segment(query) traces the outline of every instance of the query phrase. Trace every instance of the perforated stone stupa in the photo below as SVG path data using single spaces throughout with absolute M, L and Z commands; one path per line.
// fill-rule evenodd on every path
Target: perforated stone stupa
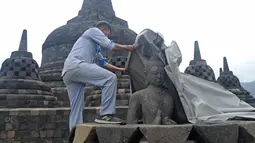
M 20 107 L 18 108 L 27 107 L 52 107 L 56 103 L 56 99 L 51 92 L 51 88 L 41 81 L 39 74 L 39 68 L 37 62 L 33 58 L 32 53 L 27 52 L 27 31 L 23 29 L 23 31 L 20 43 L 19 50 L 12 52 L 11 57 L 5 60 L 2 65 L 0 73 L 0 107 L 6 107 L 13 108 Z
M 192 75 L 203 79 L 211 81 L 216 82 L 215 75 L 213 70 L 208 64 L 207 66 L 207 62 L 203 59 L 201 57 L 198 41 L 195 41 L 194 46 L 194 59 L 190 61 L 189 66 L 185 69 L 184 73 Z
M 228 65 L 227 58 L 225 57 L 223 57 L 223 72 L 221 68 L 220 69 L 220 75 L 217 80 L 217 82 L 230 91 L 235 94 L 242 100 L 248 103 L 253 106 L 255 106 L 255 98 L 252 97 L 249 92 L 242 87 L 239 80 L 237 76 L 235 76 L 231 70 L 230 70 Z

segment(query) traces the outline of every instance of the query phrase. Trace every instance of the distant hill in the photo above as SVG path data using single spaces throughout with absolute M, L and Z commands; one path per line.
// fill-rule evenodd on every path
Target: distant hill
M 244 82 L 240 84 L 244 87 L 242 88 L 244 88 L 251 93 L 251 95 L 255 97 L 255 81 L 251 82 Z

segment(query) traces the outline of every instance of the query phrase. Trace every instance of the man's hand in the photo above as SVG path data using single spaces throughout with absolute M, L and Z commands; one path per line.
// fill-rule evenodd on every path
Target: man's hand
M 131 52 L 135 50 L 136 48 L 136 46 L 134 45 L 126 45 L 126 49 Z
M 127 72 L 129 71 L 125 68 L 123 68 L 117 67 L 111 64 L 107 63 L 104 67 L 105 68 L 112 71 L 119 71 L 123 72 Z
M 134 45 L 122 45 L 115 43 L 115 45 L 113 49 L 114 50 L 119 51 L 123 50 L 130 51 L 130 52 L 135 50 L 136 48 L 136 46 Z
M 125 72 L 128 70 L 125 68 L 118 68 L 118 71 Z

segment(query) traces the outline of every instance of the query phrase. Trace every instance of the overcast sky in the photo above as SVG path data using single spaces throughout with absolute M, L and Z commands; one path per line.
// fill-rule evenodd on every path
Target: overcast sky
M 198 40 L 202 56 L 213 69 L 218 78 L 219 70 L 223 63 L 223 56 L 227 57 L 230 69 L 238 76 L 241 81 L 250 81 L 255 80 L 255 23 L 254 19 L 255 15 L 254 2 L 251 0 L 215 0 L 210 2 L 203 0 L 121 0 L 112 0 L 114 9 L 117 16 L 128 21 L 130 29 L 138 33 L 147 28 L 157 31 L 163 34 L 168 46 L 172 40 L 175 40 L 179 46 L 183 55 L 183 61 L 180 68 L 183 72 L 193 58 L 194 41 Z M 83 0 L 0 0 L 0 46 L 1 50 L 0 55 L 0 65 L 5 59 L 10 57 L 11 52 L 18 49 L 23 28 L 28 30 L 28 50 L 33 53 L 34 59 L 41 65 L 41 48 L 44 41 L 49 34 L 56 28 L 65 24 L 70 19 L 76 16 L 81 8 Z

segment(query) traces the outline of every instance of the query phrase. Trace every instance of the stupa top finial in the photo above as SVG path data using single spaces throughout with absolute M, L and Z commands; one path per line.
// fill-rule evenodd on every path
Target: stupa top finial
M 198 41 L 195 41 L 194 46 L 194 60 L 201 60 L 201 56 L 199 46 Z
M 228 64 L 227 59 L 225 56 L 223 59 L 223 71 L 225 72 L 229 72 L 230 71 L 229 68 Z
M 22 33 L 22 34 L 19 47 L 18 51 L 27 51 L 27 31 L 25 28 Z

